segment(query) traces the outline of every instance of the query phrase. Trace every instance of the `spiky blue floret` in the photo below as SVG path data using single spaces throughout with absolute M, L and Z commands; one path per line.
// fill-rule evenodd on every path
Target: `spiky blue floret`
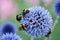
M 28 26 L 25 30 L 27 33 L 35 37 L 39 37 L 47 35 L 47 34 L 50 30 L 52 26 L 52 22 L 53 24 L 52 19 L 52 18 L 49 12 L 43 8 L 41 7 L 33 7 L 28 9 L 29 11 L 30 12 L 25 15 L 24 14 L 24 18 L 23 16 L 21 22 L 23 24 L 27 24 Z
M 6 22 L 3 24 L 2 25 L 0 29 L 1 29 L 0 32 L 2 36 L 2 34 L 11 33 L 16 33 L 16 28 L 14 24 L 10 22 Z
M 60 16 L 60 0 L 56 0 L 55 4 L 54 5 L 54 9 L 56 13 L 56 14 Z
M 18 36 L 18 35 L 11 33 L 10 34 L 8 33 L 4 34 L 3 33 L 1 40 L 21 40 L 23 39 Z

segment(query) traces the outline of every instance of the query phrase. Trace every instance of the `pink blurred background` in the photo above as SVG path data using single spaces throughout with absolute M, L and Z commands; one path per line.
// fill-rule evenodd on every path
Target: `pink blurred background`
M 16 15 L 18 8 L 18 6 L 16 2 L 13 1 L 15 0 L 0 0 L 0 18 L 3 20 L 7 20 L 15 15 Z M 24 0 L 24 3 L 28 4 L 30 6 L 39 6 L 40 2 L 40 0 Z M 52 1 L 53 0 L 43 0 L 44 3 L 44 6 L 48 6 Z M 22 5 L 22 4 L 21 3 L 21 5 Z M 41 1 L 42 1 L 42 0 L 41 0 Z
M 16 15 L 17 9 L 18 7 L 16 3 L 14 2 L 12 1 L 14 0 L 1 0 L 0 3 L 0 16 L 1 14 L 0 18 L 3 20 L 7 20 L 11 17 L 15 15 Z

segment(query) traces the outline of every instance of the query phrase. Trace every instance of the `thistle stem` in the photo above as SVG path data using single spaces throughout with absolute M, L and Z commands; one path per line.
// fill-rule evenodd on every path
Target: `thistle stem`
M 52 28 L 52 32 L 53 31 L 55 27 L 58 22 L 59 16 L 57 16 L 57 17 Z M 43 40 L 49 40 L 49 37 L 45 37 L 45 39 Z
M 31 35 L 31 40 L 35 40 L 34 39 Z
M 53 31 L 55 27 L 58 22 L 59 16 L 57 16 L 57 17 L 52 28 L 52 32 Z
M 49 37 L 45 37 L 45 40 L 49 40 Z

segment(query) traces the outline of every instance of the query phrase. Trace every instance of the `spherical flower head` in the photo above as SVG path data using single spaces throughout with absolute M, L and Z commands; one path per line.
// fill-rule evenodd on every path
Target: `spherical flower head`
M 12 33 L 16 33 L 16 28 L 14 24 L 10 22 L 5 22 L 2 26 L 0 32 L 1 30 L 1 34 Z
M 1 39 L 4 40 L 22 40 L 22 38 L 21 38 L 17 35 L 12 33 L 8 34 L 10 33 L 5 33 L 7 34 L 3 34 Z
M 53 21 L 52 23 L 52 18 L 49 12 L 43 8 L 41 7 L 39 7 L 35 6 L 37 7 L 32 7 L 28 9 L 29 11 L 29 13 L 25 14 L 22 18 L 21 23 L 24 24 L 28 25 L 27 28 L 25 28 L 26 33 L 30 34 L 30 35 L 35 37 L 39 37 L 47 35 L 47 34 L 51 29 L 52 25 Z
M 54 5 L 54 9 L 56 13 L 56 14 L 60 16 L 60 0 L 57 0 Z

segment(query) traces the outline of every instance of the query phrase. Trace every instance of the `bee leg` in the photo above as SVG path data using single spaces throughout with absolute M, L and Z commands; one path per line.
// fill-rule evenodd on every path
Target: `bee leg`
M 19 30 L 23 30 L 23 28 L 21 27 L 19 27 Z

